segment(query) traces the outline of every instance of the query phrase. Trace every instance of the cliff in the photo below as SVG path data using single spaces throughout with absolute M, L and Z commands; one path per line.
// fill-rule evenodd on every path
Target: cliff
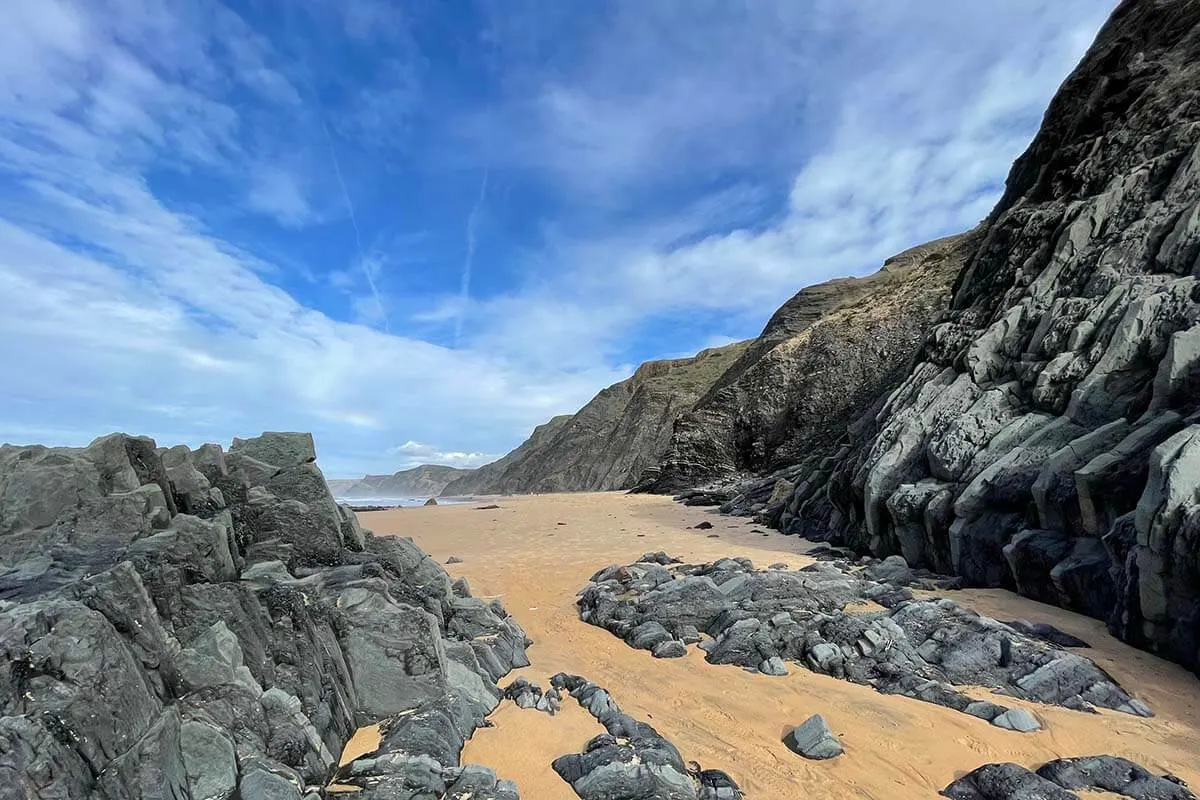
M 655 464 L 668 444 L 674 420 L 700 398 L 746 348 L 743 342 L 702 351 L 692 358 L 654 361 L 641 365 L 632 377 L 606 388 L 574 415 L 557 418 L 538 428 L 530 438 L 508 456 L 448 485 L 442 494 L 487 494 L 614 490 L 630 488 L 645 469 Z
M 474 470 L 427 464 L 396 472 L 391 475 L 369 475 L 359 479 L 335 479 L 327 481 L 332 492 L 339 497 L 358 498 L 434 497 L 439 495 L 450 482 L 471 474 Z

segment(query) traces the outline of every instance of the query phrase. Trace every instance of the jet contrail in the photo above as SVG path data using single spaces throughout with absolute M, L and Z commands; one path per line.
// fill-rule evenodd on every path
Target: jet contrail
M 461 280 L 458 314 L 456 318 L 455 333 L 455 344 L 457 345 L 461 335 L 462 325 L 470 297 L 470 286 L 473 263 L 476 247 L 476 230 L 478 218 L 485 201 L 490 168 L 485 165 L 482 178 L 479 195 L 468 217 L 466 231 L 466 251 Z
M 390 333 L 390 325 L 388 315 L 373 277 L 363 255 L 361 234 L 355 210 L 342 173 L 334 142 L 323 115 L 318 112 L 319 119 L 330 150 L 335 174 L 341 190 L 355 235 L 356 250 L 360 266 L 369 286 L 378 309 L 383 321 L 385 332 Z

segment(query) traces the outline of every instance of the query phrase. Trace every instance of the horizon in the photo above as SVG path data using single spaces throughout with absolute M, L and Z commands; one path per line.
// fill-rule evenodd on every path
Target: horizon
M 0 37 L 0 315 L 7 334 L 0 338 L 0 441 L 80 446 L 115 429 L 189 446 L 287 429 L 313 432 L 322 469 L 333 478 L 391 474 L 423 464 L 473 468 L 500 458 L 550 417 L 573 412 L 642 363 L 754 337 L 774 311 L 800 288 L 835 277 L 869 274 L 907 247 L 969 229 L 992 210 L 1013 161 L 1032 140 L 1050 100 L 1116 4 L 1104 0 L 893 3 L 885 7 L 812 1 L 775 9 L 667 2 L 650 5 L 519 3 L 451 10 L 432 2 L 399 9 L 383 0 L 320 1 L 301 9 L 268 0 L 228 3 L 176 0 L 151 9 L 131 0 L 92 3 L 51 0 L 15 7 Z

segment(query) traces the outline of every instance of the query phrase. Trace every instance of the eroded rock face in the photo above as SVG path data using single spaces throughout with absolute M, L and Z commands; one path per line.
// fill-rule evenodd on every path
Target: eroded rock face
M 375 538 L 334 502 L 316 464 L 310 435 L 273 433 L 237 442 L 228 455 L 218 447 L 157 449 L 153 441 L 114 434 L 83 448 L 0 447 L 0 786 L 28 798 L 297 798 L 330 779 L 342 746 L 358 725 L 383 719 L 390 729 L 376 758 L 352 764 L 342 778 L 366 788 L 365 797 L 410 797 L 387 788 L 402 785 L 414 771 L 437 776 L 444 786 L 471 798 L 516 798 L 515 789 L 478 768 L 458 767 L 462 744 L 501 697 L 494 681 L 525 660 L 526 635 L 498 603 L 485 604 L 453 589 L 443 570 L 407 539 Z
M 979 615 L 947 599 L 917 600 L 908 588 L 876 581 L 843 562 L 821 562 L 797 571 L 755 569 L 748 559 L 725 559 L 707 565 L 661 564 L 650 561 L 602 569 L 580 593 L 578 603 L 582 620 L 606 629 L 636 648 L 657 652 L 663 642 L 698 642 L 709 663 L 736 665 L 769 674 L 781 674 L 772 662 L 790 662 L 820 673 L 949 707 L 1012 731 L 1028 732 L 1042 727 L 1035 714 L 970 697 L 955 686 L 982 686 L 1015 698 L 1085 711 L 1100 707 L 1140 716 L 1151 716 L 1150 708 L 1127 694 L 1109 675 L 1087 658 L 1052 644 L 1053 630 L 1031 635 L 1029 622 L 1012 626 Z M 871 601 L 885 610 L 856 613 L 850 607 Z
M 864 278 L 845 278 L 804 288 L 776 312 L 759 336 L 701 399 L 675 422 L 669 446 L 656 468 L 643 475 L 639 490 L 672 492 L 798 463 L 815 450 L 833 456 L 846 429 L 879 395 L 899 385 L 936 317 L 948 301 L 953 280 L 980 238 L 973 232 L 923 245 L 890 258 L 879 272 Z M 803 480 L 806 472 L 792 469 L 783 480 Z M 770 491 L 761 499 L 770 502 Z
M 697 401 L 744 349 L 744 342 L 703 351 L 692 358 L 655 361 L 642 364 L 633 376 L 603 390 L 575 415 L 556 418 L 533 432 L 531 438 L 507 456 L 449 483 L 443 491 L 445 495 L 521 493 L 567 491 L 604 491 L 631 488 L 644 470 L 656 464 L 667 446 L 675 419 Z

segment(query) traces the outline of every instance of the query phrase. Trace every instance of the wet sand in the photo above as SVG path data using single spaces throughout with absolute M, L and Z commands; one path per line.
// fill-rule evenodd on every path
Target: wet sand
M 378 533 L 407 535 L 442 564 L 452 555 L 464 562 L 445 566 L 452 577 L 466 576 L 476 596 L 499 596 L 535 642 L 528 652 L 533 665 L 515 673 L 546 687 L 549 677 L 559 671 L 580 674 L 611 690 L 624 711 L 649 722 L 680 749 L 685 759 L 730 772 L 752 800 L 783 798 L 930 798 L 956 777 L 986 762 L 1013 761 L 1032 767 L 1057 757 L 1098 754 L 1123 755 L 1158 773 L 1170 772 L 1200 787 L 1200 680 L 1181 668 L 1112 640 L 1100 622 L 996 590 L 950 592 L 957 601 L 999 619 L 1023 618 L 1051 623 L 1093 644 L 1088 654 L 1159 715 L 1149 720 L 1109 711 L 1094 715 L 1004 699 L 1006 705 L 1024 705 L 1042 720 L 1046 730 L 1030 734 L 1005 731 L 964 714 L 907 698 L 891 696 L 789 665 L 790 675 L 778 678 L 705 663 L 696 647 L 683 659 L 659 660 L 578 619 L 573 601 L 592 573 L 610 563 L 629 563 L 646 551 L 663 550 L 690 563 L 746 555 L 762 568 L 779 561 L 798 568 L 812 561 L 803 554 L 810 544 L 741 520 L 675 504 L 666 498 L 608 493 L 494 498 L 466 505 L 361 513 L 362 524 Z M 549 767 L 555 756 L 578 751 L 601 728 L 572 700 L 564 699 L 564 713 L 553 717 L 504 702 L 492 717 L 496 727 L 478 730 L 463 754 L 464 763 L 483 763 L 517 782 L 529 800 L 577 800 L 573 792 Z M 780 740 L 785 732 L 814 713 L 822 713 L 845 746 L 847 754 L 830 762 L 809 762 L 789 752 Z M 711 530 L 687 529 L 703 520 L 714 524 Z M 501 509 L 475 510 L 493 502 Z

